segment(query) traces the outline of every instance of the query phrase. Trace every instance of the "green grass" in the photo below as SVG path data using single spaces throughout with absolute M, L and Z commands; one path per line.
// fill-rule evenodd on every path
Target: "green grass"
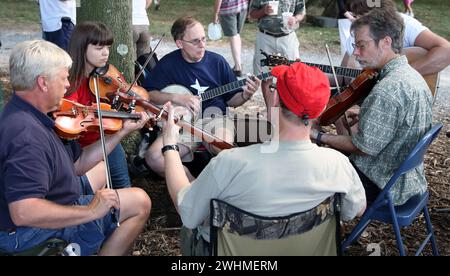
M 155 11 L 153 8 L 149 10 L 149 15 L 151 23 L 150 29 L 152 34 L 156 36 L 164 32 L 170 39 L 170 28 L 174 20 L 181 15 L 192 15 L 197 18 L 206 26 L 211 22 L 213 10 L 213 0 L 163 0 L 159 10 Z M 39 11 L 35 0 L 0 0 L 0 30 L 30 28 L 37 30 L 40 28 L 39 21 Z M 422 23 L 433 31 L 447 39 L 450 40 L 450 15 L 447 14 L 450 9 L 449 0 L 423 0 L 413 2 L 413 8 L 416 16 Z M 300 28 L 297 32 L 299 36 L 302 46 L 307 48 L 322 47 L 326 43 L 336 51 L 339 47 L 338 31 L 334 28 L 319 28 L 306 23 L 302 23 Z M 249 46 L 253 45 L 256 33 L 256 23 L 245 24 L 242 34 L 244 45 Z M 395 0 L 399 6 L 399 11 L 403 11 L 403 5 L 401 0 Z M 307 5 L 307 12 L 312 13 L 313 9 L 309 10 Z
M 40 30 L 40 20 L 39 9 L 37 4 L 35 0 L 0 0 L 0 32 L 3 30 L 10 30 L 14 28 L 19 29 L 30 28 L 36 30 Z

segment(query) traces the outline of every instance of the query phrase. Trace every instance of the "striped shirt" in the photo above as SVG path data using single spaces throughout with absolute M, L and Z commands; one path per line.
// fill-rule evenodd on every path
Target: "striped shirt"
M 247 9 L 248 5 L 248 1 L 246 0 L 222 0 L 219 13 L 221 15 L 231 15 L 239 13 Z

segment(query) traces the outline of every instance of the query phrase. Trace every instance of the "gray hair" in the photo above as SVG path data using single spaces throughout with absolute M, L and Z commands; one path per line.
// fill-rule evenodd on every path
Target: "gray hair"
M 369 13 L 359 18 L 351 24 L 351 31 L 354 33 L 360 29 L 364 26 L 368 26 L 370 31 L 370 35 L 378 45 L 380 40 L 387 36 L 391 38 L 392 42 L 391 47 L 394 53 L 399 54 L 403 47 L 404 26 L 404 22 L 400 15 L 394 10 L 388 11 L 380 9 L 372 9 Z
M 46 76 L 51 79 L 57 74 L 57 72 L 65 68 L 70 69 L 72 62 L 70 57 L 65 51 L 54 44 L 43 40 L 33 40 L 31 41 L 25 41 L 16 45 L 12 51 L 9 61 L 10 78 L 12 87 L 15 91 L 31 90 L 35 85 L 35 81 L 38 76 Z

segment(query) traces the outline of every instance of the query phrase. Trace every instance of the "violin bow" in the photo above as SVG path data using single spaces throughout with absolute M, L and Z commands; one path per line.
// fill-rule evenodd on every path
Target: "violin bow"
M 330 53 L 329 48 L 327 44 L 325 44 L 326 51 L 327 55 L 333 75 L 337 89 L 338 93 L 338 95 L 341 91 L 337 77 L 334 67 L 332 62 Z M 351 131 L 350 126 L 346 112 L 347 111 L 344 111 L 343 115 L 344 117 L 345 125 L 350 135 L 351 133 Z
M 99 92 L 98 85 L 98 79 L 99 75 L 95 70 L 94 72 L 94 89 L 97 105 L 97 110 L 99 122 L 100 137 L 102 148 L 103 159 L 105 163 L 106 171 L 106 186 L 108 189 L 112 189 L 111 179 L 110 168 L 106 152 L 106 146 L 104 130 L 102 116 Z M 114 208 L 111 208 L 112 221 L 117 224 L 118 228 L 120 226 L 119 217 L 118 211 Z M 116 192 L 117 196 L 118 196 L 117 190 Z
M 150 53 L 145 62 L 138 73 L 135 77 L 133 81 L 130 86 L 126 92 L 127 94 L 131 89 L 137 82 L 137 81 L 142 74 L 149 62 L 153 56 L 160 43 L 165 36 L 165 33 L 163 33 L 154 48 Z

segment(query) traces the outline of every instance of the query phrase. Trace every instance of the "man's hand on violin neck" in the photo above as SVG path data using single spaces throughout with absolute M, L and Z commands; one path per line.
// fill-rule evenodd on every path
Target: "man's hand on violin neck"
M 138 112 L 137 114 L 141 115 L 139 120 L 134 120 L 130 119 L 124 120 L 123 127 L 124 132 L 127 134 L 135 130 L 141 129 L 150 119 L 150 116 L 155 116 L 153 115 L 154 114 L 150 115 L 146 112 Z

